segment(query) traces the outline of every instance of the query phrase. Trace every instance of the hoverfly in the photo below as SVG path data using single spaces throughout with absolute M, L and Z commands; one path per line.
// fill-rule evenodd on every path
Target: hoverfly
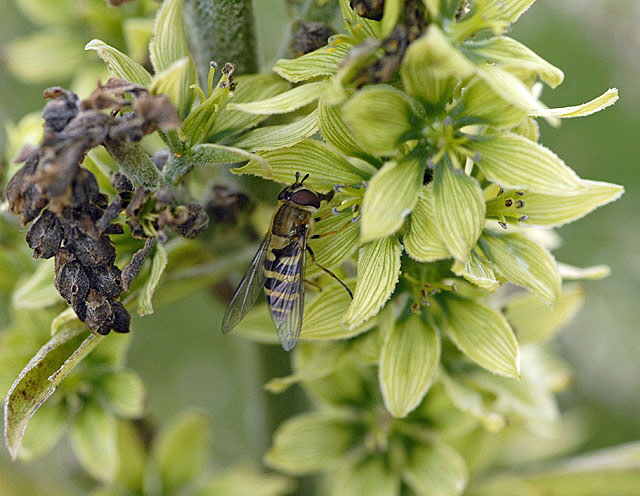
M 279 205 L 273 217 L 270 229 L 261 244 L 248 269 L 235 292 L 225 313 L 222 324 L 222 333 L 226 334 L 232 331 L 253 306 L 261 290 L 265 292 L 272 319 L 276 327 L 281 344 L 286 351 L 293 349 L 299 338 L 302 326 L 304 303 L 304 278 L 305 252 L 309 253 L 313 262 L 339 282 L 353 298 L 351 291 L 338 277 L 329 270 L 317 263 L 313 252 L 307 243 L 308 239 L 336 233 L 332 232 L 309 236 L 321 201 L 330 201 L 334 194 L 333 190 L 324 194 L 313 191 L 303 185 L 309 174 L 300 179 L 300 173 L 296 172 L 294 184 L 283 189 L 278 195 Z

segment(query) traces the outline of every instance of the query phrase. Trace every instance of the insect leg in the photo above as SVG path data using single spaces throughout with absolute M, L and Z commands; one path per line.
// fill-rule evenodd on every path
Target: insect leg
M 312 249 L 307 244 L 306 248 L 310 256 L 313 263 L 314 263 L 321 269 L 333 278 L 348 292 L 349 296 L 353 299 L 353 295 L 351 291 L 342 280 L 341 280 L 331 271 L 318 263 L 315 258 L 315 255 Z
M 345 229 L 354 222 L 351 219 L 348 221 L 342 226 L 337 229 L 325 232 L 319 234 L 315 234 L 311 236 L 311 239 L 315 239 L 322 238 L 327 236 L 334 235 L 339 233 Z

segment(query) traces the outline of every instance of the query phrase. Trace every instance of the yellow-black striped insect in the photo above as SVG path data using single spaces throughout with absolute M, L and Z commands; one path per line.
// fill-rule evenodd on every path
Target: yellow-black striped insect
M 279 205 L 273 217 L 270 229 L 261 244 L 248 269 L 235 292 L 225 313 L 222 324 L 222 332 L 226 334 L 232 331 L 253 306 L 261 290 L 265 292 L 271 315 L 283 348 L 288 351 L 294 348 L 299 338 L 302 326 L 304 303 L 304 278 L 305 252 L 309 253 L 313 262 L 339 282 L 352 297 L 351 291 L 336 275 L 316 262 L 313 250 L 307 245 L 308 240 L 335 233 L 336 231 L 315 235 L 310 235 L 321 201 L 329 201 L 333 198 L 334 190 L 325 194 L 316 192 L 304 186 L 304 181 L 309 177 L 308 173 L 300 181 L 300 173 L 296 173 L 296 179 L 293 184 L 283 189 L 278 195 Z

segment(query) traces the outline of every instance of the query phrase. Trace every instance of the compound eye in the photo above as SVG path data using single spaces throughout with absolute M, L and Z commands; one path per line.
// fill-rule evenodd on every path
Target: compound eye
M 302 189 L 295 192 L 291 195 L 291 201 L 299 205 L 304 206 L 311 206 L 316 208 L 320 208 L 320 200 L 317 194 L 309 190 L 305 189 Z
M 288 199 L 287 196 L 287 194 L 288 188 L 284 188 L 279 194 L 278 196 L 278 200 L 284 200 Z

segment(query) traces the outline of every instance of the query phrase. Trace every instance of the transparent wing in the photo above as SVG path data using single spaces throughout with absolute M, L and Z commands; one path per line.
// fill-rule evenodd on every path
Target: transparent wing
M 269 243 L 270 236 L 268 234 L 262 242 L 247 271 L 237 288 L 225 312 L 222 323 L 222 333 L 227 334 L 233 330 L 254 305 L 258 296 L 263 289 L 265 277 L 264 264 L 265 257 Z
M 285 350 L 289 351 L 295 347 L 300 335 L 302 324 L 304 305 L 304 272 L 306 236 L 302 236 L 290 246 L 285 257 L 277 258 L 272 262 L 270 272 L 279 274 L 277 278 L 270 278 L 268 282 L 270 287 L 267 291 L 267 299 L 271 312 L 272 318 L 277 329 L 280 342 Z

